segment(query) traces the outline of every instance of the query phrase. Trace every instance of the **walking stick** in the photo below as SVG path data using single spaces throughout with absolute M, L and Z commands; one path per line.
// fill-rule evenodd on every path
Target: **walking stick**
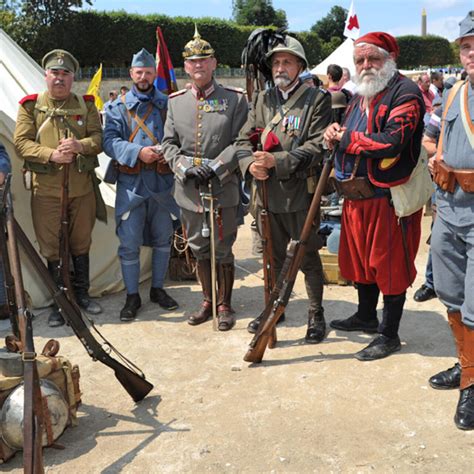
M 209 201 L 210 234 L 209 235 L 210 240 L 211 272 L 211 287 L 212 309 L 212 314 L 213 330 L 217 332 L 217 302 L 216 285 L 217 281 L 216 272 L 216 261 L 215 240 L 214 205 L 214 199 L 212 189 L 212 184 L 209 180 L 208 187 L 208 192 L 201 192 L 202 199 Z

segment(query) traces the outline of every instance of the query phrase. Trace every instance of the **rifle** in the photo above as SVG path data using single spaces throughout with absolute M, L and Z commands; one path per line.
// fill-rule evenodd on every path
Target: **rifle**
M 66 288 L 57 286 L 39 255 L 30 242 L 18 222 L 15 220 L 14 232 L 28 259 L 31 263 L 47 290 L 58 306 L 63 316 L 83 345 L 93 360 L 97 360 L 114 370 L 116 377 L 135 402 L 142 400 L 154 386 L 146 380 L 144 375 L 139 368 L 127 359 L 100 333 L 91 320 L 87 318 L 89 325 L 103 341 L 103 344 L 99 343 L 91 332 L 78 306 L 66 296 Z M 117 361 L 103 348 L 107 345 L 108 351 L 113 351 L 128 367 Z
M 264 290 L 265 300 L 265 305 L 268 305 L 271 298 L 271 293 L 275 283 L 275 271 L 273 257 L 273 253 L 270 224 L 268 212 L 268 197 L 266 181 L 258 181 L 258 186 L 260 190 L 260 195 L 262 203 L 262 208 L 260 212 L 260 220 L 262 232 L 261 239 L 262 239 L 263 253 L 262 257 L 263 263 Z M 276 326 L 274 325 L 268 345 L 271 348 L 275 347 L 277 340 Z M 261 145 L 260 142 L 256 149 L 261 149 Z
M 15 294 L 15 284 L 8 257 L 6 221 L 6 217 L 5 213 L 6 209 L 6 201 L 10 186 L 11 180 L 11 175 L 9 175 L 4 184 L 0 189 L 0 203 L 1 207 L 0 212 L 0 252 L 3 257 L 2 261 L 4 273 L 4 281 L 5 291 L 9 315 L 12 330 L 15 337 L 18 341 L 20 338 L 20 333 L 18 323 L 18 313 Z
M 249 348 L 244 357 L 245 362 L 261 363 L 265 350 L 271 339 L 272 332 L 285 309 L 289 301 L 294 284 L 303 258 L 306 251 L 306 245 L 312 229 L 313 223 L 320 209 L 321 198 L 327 183 L 334 159 L 335 151 L 330 155 L 325 156 L 324 166 L 303 227 L 298 241 L 291 241 L 288 248 L 286 257 L 282 269 L 265 308 L 260 315 L 261 321 L 257 332 L 250 343 Z
M 60 225 L 59 248 L 59 270 L 66 295 L 71 302 L 75 302 L 70 276 L 70 259 L 69 236 L 69 214 L 68 210 L 69 196 L 69 177 L 70 163 L 63 163 L 63 173 L 61 191 L 61 208 Z M 66 127 L 64 134 L 66 139 L 71 137 L 71 131 Z
M 30 474 L 43 474 L 42 447 L 43 421 L 43 404 L 36 361 L 36 355 L 34 346 L 32 326 L 33 316 L 27 307 L 24 289 L 18 245 L 15 236 L 15 222 L 9 185 L 11 178 L 10 174 L 7 179 L 7 185 L 5 190 L 6 196 L 3 201 L 4 206 L 1 211 L 5 213 L 6 228 L 8 233 L 7 241 L 9 266 L 14 279 L 15 296 L 19 323 L 24 371 L 23 379 L 24 383 L 23 446 L 23 456 L 24 472 Z

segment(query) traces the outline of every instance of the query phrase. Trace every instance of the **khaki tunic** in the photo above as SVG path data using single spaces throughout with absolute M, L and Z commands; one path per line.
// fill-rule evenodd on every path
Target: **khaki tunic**
M 70 128 L 75 138 L 79 140 L 83 146 L 83 156 L 80 160 L 94 160 L 95 156 L 102 151 L 102 129 L 98 112 L 93 101 L 85 101 L 86 110 L 84 115 L 80 114 L 81 110 L 80 102 L 73 93 L 64 101 L 52 100 L 46 92 L 38 96 L 38 100 L 32 95 L 32 100 L 24 99 L 19 109 L 14 137 L 15 146 L 21 158 L 28 162 L 47 165 L 51 165 L 51 173 L 32 173 L 32 187 L 34 195 L 61 197 L 62 165 L 55 163 L 49 163 L 50 157 L 59 144 L 59 140 L 64 137 L 64 132 L 66 125 Z M 79 170 L 78 160 L 70 167 L 69 178 L 69 196 L 73 198 L 82 196 L 93 191 L 91 173 Z M 62 115 L 54 116 L 47 120 L 47 113 L 34 108 L 38 105 L 53 109 L 57 108 L 71 115 Z

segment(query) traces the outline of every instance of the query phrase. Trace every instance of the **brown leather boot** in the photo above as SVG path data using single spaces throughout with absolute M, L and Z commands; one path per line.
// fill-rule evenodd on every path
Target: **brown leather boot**
M 233 263 L 218 263 L 217 267 L 218 281 L 218 299 L 217 303 L 218 329 L 221 331 L 229 331 L 235 324 L 234 312 L 231 306 L 231 298 L 234 281 L 235 268 Z
M 456 343 L 461 369 L 460 396 L 457 406 L 454 418 L 455 423 L 458 428 L 464 430 L 474 430 L 474 331 L 466 326 L 462 321 L 462 316 L 459 311 L 454 313 L 448 313 L 448 320 L 452 330 Z
M 202 289 L 203 295 L 203 300 L 200 310 L 190 315 L 188 319 L 188 324 L 193 325 L 198 325 L 205 322 L 212 317 L 212 300 L 211 267 L 210 260 L 197 260 L 197 272 Z

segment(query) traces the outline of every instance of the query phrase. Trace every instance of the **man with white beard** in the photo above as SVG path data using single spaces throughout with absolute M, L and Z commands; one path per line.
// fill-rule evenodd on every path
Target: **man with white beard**
M 349 105 L 342 124 L 335 123 L 329 126 L 324 135 L 325 140 L 331 149 L 338 144 L 335 160 L 335 184 L 344 200 L 339 256 L 342 277 L 355 282 L 358 293 L 358 309 L 350 318 L 331 321 L 331 328 L 344 331 L 360 331 L 379 334 L 368 346 L 354 355 L 358 360 L 365 361 L 383 358 L 402 349 L 398 332 L 407 290 L 416 277 L 414 261 L 419 245 L 421 229 L 421 210 L 400 220 L 396 216 L 391 201 L 390 187 L 407 181 L 417 162 L 420 152 L 423 127 L 424 106 L 420 91 L 416 84 L 399 73 L 395 63 L 399 50 L 396 40 L 389 34 L 377 32 L 367 34 L 355 41 L 354 58 L 358 91 Z M 380 291 L 383 295 L 383 316 L 380 325 L 377 317 L 377 304 Z

